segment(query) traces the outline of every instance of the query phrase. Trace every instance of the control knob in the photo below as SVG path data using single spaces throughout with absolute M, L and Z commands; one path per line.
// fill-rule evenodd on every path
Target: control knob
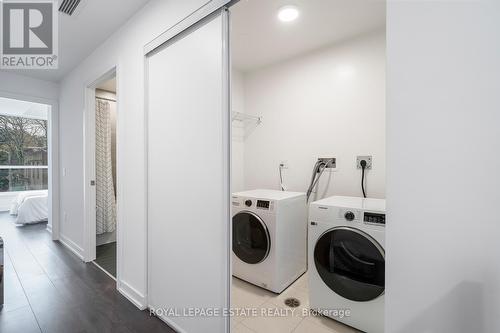
M 347 221 L 353 221 L 355 218 L 355 214 L 351 211 L 349 211 L 345 213 L 344 216 Z

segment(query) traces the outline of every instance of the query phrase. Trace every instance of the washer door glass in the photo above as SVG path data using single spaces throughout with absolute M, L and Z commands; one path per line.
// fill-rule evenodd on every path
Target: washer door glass
M 385 255 L 383 250 L 379 244 L 369 235 L 357 229 L 345 227 L 338 227 L 325 232 L 316 243 L 314 251 L 314 258 L 317 271 L 324 282 L 330 289 L 339 295 L 347 299 L 355 301 L 369 301 L 375 299 L 383 293 L 385 288 Z
M 237 257 L 246 263 L 251 264 L 256 264 L 262 262 L 268 255 L 270 248 L 270 238 L 268 230 L 264 222 L 255 214 L 250 212 L 244 211 L 245 212 L 240 212 L 233 216 L 233 251 Z

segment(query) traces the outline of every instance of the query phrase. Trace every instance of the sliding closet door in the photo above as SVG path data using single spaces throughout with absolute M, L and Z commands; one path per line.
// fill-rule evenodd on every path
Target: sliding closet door
M 178 316 L 186 311 L 207 308 L 225 308 L 229 306 L 229 204 L 230 200 L 229 183 L 229 97 L 227 47 L 227 12 L 214 15 L 171 40 L 147 57 L 148 151 L 148 290 L 149 305 L 153 309 L 178 309 L 176 314 L 166 312 L 160 317 L 180 331 L 221 333 L 227 330 L 228 319 L 221 316 Z

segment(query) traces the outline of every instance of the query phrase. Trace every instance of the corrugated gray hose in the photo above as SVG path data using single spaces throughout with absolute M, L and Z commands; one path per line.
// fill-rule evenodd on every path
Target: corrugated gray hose
M 333 162 L 333 159 L 332 159 L 325 162 L 321 161 L 317 161 L 314 166 L 310 184 L 308 189 L 306 193 L 307 195 L 307 203 L 313 190 L 320 178 L 329 163 Z

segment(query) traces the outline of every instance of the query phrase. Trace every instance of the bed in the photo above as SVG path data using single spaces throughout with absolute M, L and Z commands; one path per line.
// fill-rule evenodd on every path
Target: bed
M 10 215 L 16 216 L 15 223 L 18 224 L 29 224 L 36 223 L 48 220 L 48 190 L 43 190 L 41 191 L 28 191 L 19 193 L 17 197 L 12 202 L 10 210 Z

